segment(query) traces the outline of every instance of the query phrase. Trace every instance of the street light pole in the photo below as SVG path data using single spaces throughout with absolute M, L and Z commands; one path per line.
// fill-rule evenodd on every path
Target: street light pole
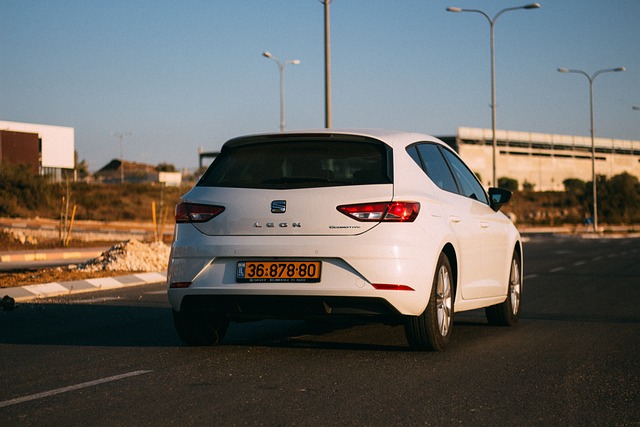
M 300 60 L 297 59 L 293 60 L 288 60 L 281 62 L 278 58 L 274 57 L 269 51 L 263 52 L 263 56 L 269 58 L 273 60 L 277 63 L 279 69 L 280 87 L 280 130 L 282 133 L 285 129 L 285 124 L 284 89 L 284 69 L 287 64 L 291 64 L 296 65 L 300 64 Z
M 120 148 L 120 181 L 122 185 L 124 182 L 124 164 L 123 145 L 123 141 L 126 135 L 127 136 L 132 135 L 132 133 L 130 132 L 125 132 L 117 134 L 113 132 L 110 132 L 111 136 L 116 136 L 119 138 Z
M 456 13 L 463 12 L 470 12 L 479 13 L 487 19 L 490 25 L 490 40 L 491 48 L 490 52 L 491 56 L 491 99 L 492 121 L 492 184 L 495 188 L 497 185 L 496 170 L 496 152 L 497 148 L 496 125 L 496 100 L 495 77 L 495 22 L 503 13 L 510 11 L 523 9 L 525 10 L 532 9 L 536 9 L 541 7 L 539 3 L 533 3 L 522 6 L 506 8 L 500 11 L 492 18 L 486 13 L 480 10 L 474 9 L 466 9 L 455 7 L 447 7 L 447 11 Z
M 330 13 L 329 6 L 332 0 L 320 0 L 320 2 L 324 4 L 324 34 L 325 56 L 325 128 L 331 128 L 332 124 L 331 92 L 331 73 L 330 50 Z
M 632 106 L 632 110 L 636 111 L 640 111 L 640 106 Z M 632 145 L 631 149 L 632 155 L 635 154 L 634 147 L 633 148 L 633 143 L 632 141 Z
M 589 83 L 590 116 L 590 128 L 592 155 L 592 176 L 593 198 L 593 218 L 594 232 L 598 232 L 597 194 L 596 183 L 595 160 L 595 141 L 594 118 L 593 87 L 593 82 L 598 75 L 609 72 L 621 72 L 625 71 L 625 67 L 619 67 L 617 68 L 600 70 L 591 75 L 581 70 L 562 68 L 558 68 L 558 72 L 565 73 L 575 73 L 584 75 L 588 79 Z

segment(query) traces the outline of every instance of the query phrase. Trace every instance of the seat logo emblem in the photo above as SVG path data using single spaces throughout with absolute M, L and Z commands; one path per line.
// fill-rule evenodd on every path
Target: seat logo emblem
M 286 211 L 286 200 L 275 200 L 271 202 L 271 213 L 285 213 Z

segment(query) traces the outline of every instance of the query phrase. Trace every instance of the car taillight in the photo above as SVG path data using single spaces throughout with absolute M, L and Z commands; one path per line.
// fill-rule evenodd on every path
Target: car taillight
M 172 282 L 169 287 L 173 289 L 186 288 L 187 288 L 193 283 L 191 282 Z
M 223 212 L 225 208 L 220 206 L 197 204 L 181 202 L 182 203 L 177 204 L 175 210 L 175 217 L 176 223 L 199 223 L 208 221 Z
M 416 290 L 411 287 L 406 285 L 396 284 L 382 284 L 372 283 L 372 285 L 375 289 L 380 290 L 406 291 L 414 291 Z
M 392 222 L 411 222 L 415 220 L 418 215 L 420 208 L 420 203 L 416 202 L 381 202 L 377 203 L 369 203 L 337 206 L 337 210 L 346 215 L 359 221 Z

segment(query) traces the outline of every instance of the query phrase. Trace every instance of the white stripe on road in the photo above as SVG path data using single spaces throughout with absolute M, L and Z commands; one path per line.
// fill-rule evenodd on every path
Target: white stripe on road
M 121 298 L 119 297 L 99 297 L 95 298 L 79 300 L 71 300 L 70 303 L 73 304 L 90 304 L 94 303 L 111 301 L 118 300 Z
M 34 394 L 1 402 L 0 403 L 0 408 L 9 406 L 29 401 L 43 398 L 84 388 L 94 386 L 127 378 L 152 372 L 151 370 L 140 370 L 105 378 L 70 386 L 44 392 Z
M 552 269 L 551 268 L 550 273 L 552 273 L 558 272 L 564 270 L 564 267 L 557 267 Z

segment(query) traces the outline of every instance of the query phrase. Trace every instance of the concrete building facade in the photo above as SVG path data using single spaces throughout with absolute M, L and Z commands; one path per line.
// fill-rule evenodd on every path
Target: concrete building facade
M 516 179 L 521 188 L 524 182 L 532 184 L 535 191 L 564 191 L 563 181 L 569 178 L 575 178 L 590 182 L 592 178 L 591 137 L 497 130 L 496 171 L 497 178 L 506 177 Z M 440 137 L 457 151 L 474 172 L 479 176 L 486 187 L 490 187 L 492 176 L 492 129 L 470 128 L 461 127 L 457 131 L 457 135 Z M 626 172 L 640 179 L 640 141 L 605 138 L 595 138 L 595 170 L 597 175 L 613 176 Z

